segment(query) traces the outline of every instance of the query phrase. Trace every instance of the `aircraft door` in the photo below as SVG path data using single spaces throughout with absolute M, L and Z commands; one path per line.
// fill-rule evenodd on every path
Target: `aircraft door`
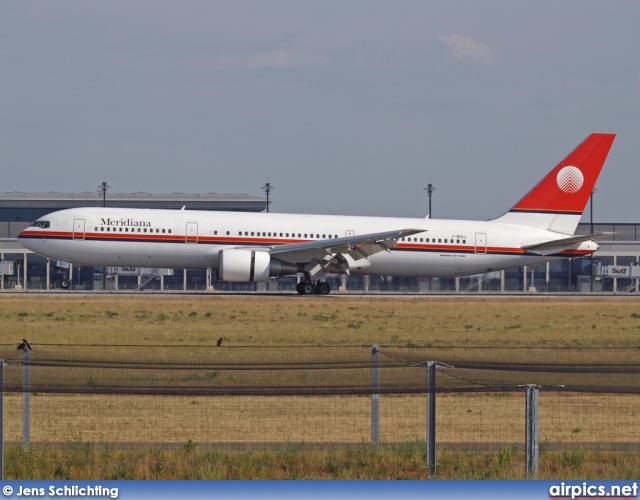
M 487 254 L 487 237 L 486 233 L 475 233 L 475 254 Z
M 186 243 L 198 243 L 198 224 L 195 222 L 186 222 Z
M 73 224 L 73 240 L 85 240 L 85 219 L 74 219 Z

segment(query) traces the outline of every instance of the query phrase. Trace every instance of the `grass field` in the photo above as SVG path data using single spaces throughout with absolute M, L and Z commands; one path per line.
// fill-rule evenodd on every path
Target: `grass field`
M 36 343 L 109 343 L 113 344 L 200 343 L 209 346 L 222 336 L 226 345 L 347 345 L 370 344 L 437 346 L 478 346 L 625 347 L 640 348 L 640 301 L 552 299 L 462 299 L 307 297 L 188 296 L 184 297 L 153 295 L 101 296 L 77 295 L 0 295 L 0 317 L 3 323 L 0 343 L 17 342 L 23 336 Z
M 262 449 L 242 451 L 232 450 L 201 450 L 195 443 L 187 443 L 180 449 L 167 449 L 152 447 L 129 450 L 121 450 L 106 445 L 92 446 L 77 442 L 67 449 L 49 448 L 24 449 L 10 446 L 6 453 L 6 479 L 236 479 L 426 479 L 424 456 L 425 443 L 417 441 L 397 445 L 362 445 L 356 448 L 310 449 L 303 446 L 291 446 L 276 450 Z M 570 449 L 564 451 L 541 451 L 539 462 L 539 478 L 568 480 L 597 479 L 623 480 L 636 479 L 640 465 L 640 454 L 636 452 L 611 452 Z M 524 467 L 524 453 L 512 448 L 507 447 L 495 452 L 450 450 L 438 452 L 436 473 L 431 479 L 526 479 Z
M 237 363 L 254 363 L 283 350 L 302 364 L 316 359 L 326 345 L 331 356 L 345 360 L 361 350 L 366 361 L 371 354 L 362 345 L 382 344 L 407 357 L 423 348 L 455 360 L 483 359 L 494 362 L 546 362 L 561 365 L 589 363 L 638 365 L 640 350 L 640 302 L 632 300 L 464 299 L 333 297 L 290 297 L 24 294 L 0 296 L 0 344 L 4 359 L 15 359 L 17 342 L 26 337 L 34 346 L 34 355 L 56 358 L 77 356 L 99 360 L 140 359 L 141 353 L 156 353 L 153 362 L 166 362 L 186 350 L 195 361 L 223 355 Z M 29 450 L 9 448 L 6 478 L 90 478 L 254 478 L 417 478 L 424 472 L 424 448 L 415 444 L 425 437 L 425 395 L 382 395 L 382 442 L 405 444 L 312 450 L 298 443 L 365 443 L 370 437 L 370 397 L 364 396 L 183 397 L 179 396 L 114 396 L 75 394 L 33 394 L 32 399 L 32 441 L 51 444 Z M 543 393 L 541 400 L 541 441 L 576 445 L 565 452 L 548 451 L 541 455 L 540 478 L 632 478 L 637 470 L 640 452 L 607 452 L 580 448 L 581 444 L 628 442 L 640 434 L 640 402 L 638 394 Z M 439 395 L 438 440 L 447 443 L 517 443 L 523 440 L 524 397 L 522 393 Z M 523 454 L 506 447 L 498 452 L 439 450 L 440 478 L 522 478 Z M 21 441 L 21 396 L 14 394 L 6 397 L 6 440 Z M 290 443 L 282 450 L 205 450 L 194 443 Z M 117 381 L 141 377 L 125 370 L 111 370 L 107 376 L 101 370 L 83 374 L 82 384 L 99 388 L 105 376 Z M 213 383 L 206 373 L 171 374 L 171 384 Z M 638 385 L 638 372 L 620 375 L 627 384 Z M 43 371 L 39 380 L 35 367 L 31 382 L 51 378 L 54 371 Z M 295 375 L 314 386 L 315 373 Z M 181 449 L 159 449 L 152 443 L 171 443 Z M 241 380 L 247 375 L 219 373 L 216 381 L 228 376 Z M 128 451 L 116 447 L 124 443 L 144 444 Z M 212 351 L 219 336 L 228 349 Z M 264 383 L 272 383 L 265 372 L 254 375 Z

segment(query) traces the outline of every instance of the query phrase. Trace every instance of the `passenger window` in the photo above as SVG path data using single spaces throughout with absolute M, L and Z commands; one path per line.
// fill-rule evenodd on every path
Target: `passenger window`
M 123 232 L 123 228 L 121 226 L 119 229 L 119 232 Z
M 98 227 L 96 227 L 95 226 L 94 231 L 98 231 Z
M 438 239 L 438 243 L 441 243 L 442 241 L 442 239 Z
M 129 227 L 125 228 L 125 232 L 129 232 L 129 228 L 127 228 Z
M 171 233 L 173 231 L 170 229 L 169 228 L 168 233 Z

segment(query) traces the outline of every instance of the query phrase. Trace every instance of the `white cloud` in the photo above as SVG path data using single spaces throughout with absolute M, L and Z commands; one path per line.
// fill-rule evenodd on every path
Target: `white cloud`
M 447 45 L 453 52 L 453 58 L 458 61 L 464 61 L 483 62 L 490 63 L 499 59 L 492 53 L 491 49 L 488 45 L 478 42 L 472 38 L 462 35 L 453 34 L 439 37 L 439 40 Z

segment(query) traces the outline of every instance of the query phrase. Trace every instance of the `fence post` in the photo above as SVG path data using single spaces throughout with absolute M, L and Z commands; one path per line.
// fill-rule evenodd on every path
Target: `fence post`
M 30 445 L 30 350 L 27 346 L 23 352 L 23 427 L 23 444 L 27 449 Z
M 539 425 L 539 391 L 540 387 L 536 385 L 528 385 L 526 388 L 526 439 L 525 444 L 526 466 L 526 473 L 529 478 L 537 479 L 538 475 Z
M 0 359 L 0 480 L 4 480 L 4 369 L 5 363 L 3 359 Z
M 380 345 L 372 345 L 372 389 L 371 412 L 371 438 L 372 444 L 379 444 L 379 431 L 380 419 L 379 412 L 380 408 L 379 391 L 380 380 L 379 365 L 379 361 Z
M 436 382 L 436 372 L 437 362 L 430 360 L 427 364 L 427 474 L 434 474 L 436 470 Z

